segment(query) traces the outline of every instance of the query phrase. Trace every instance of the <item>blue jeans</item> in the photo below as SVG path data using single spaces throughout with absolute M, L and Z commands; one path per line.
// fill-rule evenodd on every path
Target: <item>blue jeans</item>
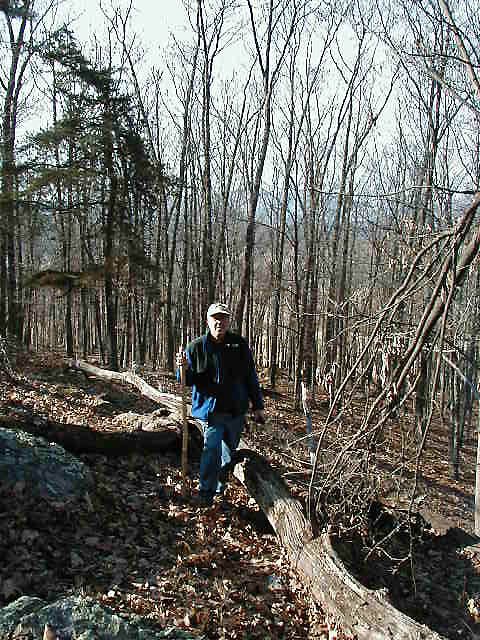
M 199 484 L 200 494 L 207 497 L 212 497 L 216 494 L 223 494 L 224 484 L 219 479 L 219 475 L 222 468 L 231 462 L 231 456 L 238 446 L 244 425 L 244 415 L 233 417 L 227 414 L 210 414 L 207 422 L 203 422 L 203 428 L 204 445 L 200 462 L 200 480 Z

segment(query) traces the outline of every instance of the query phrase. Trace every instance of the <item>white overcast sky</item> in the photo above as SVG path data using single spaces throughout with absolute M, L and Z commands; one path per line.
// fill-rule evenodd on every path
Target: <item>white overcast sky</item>
M 181 36 L 188 29 L 188 24 L 186 12 L 181 0 L 134 0 L 132 4 L 131 16 L 132 30 L 145 39 L 145 48 L 155 51 L 166 46 L 171 31 Z M 82 40 L 88 40 L 90 35 L 103 26 L 104 18 L 100 9 L 100 0 L 64 0 L 63 10 L 73 17 L 79 17 L 72 23 L 72 27 Z M 124 8 L 131 4 L 126 0 L 102 0 L 102 6 L 106 13 L 110 14 L 112 6 Z

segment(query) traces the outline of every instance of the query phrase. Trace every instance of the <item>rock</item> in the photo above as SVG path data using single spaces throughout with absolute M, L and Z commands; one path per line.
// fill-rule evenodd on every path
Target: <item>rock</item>
M 13 629 L 17 626 L 18 622 L 23 618 L 42 607 L 45 603 L 39 598 L 23 596 L 0 610 L 0 638 L 8 638 Z
M 49 604 L 37 598 L 23 596 L 0 610 L 0 638 L 7 638 L 11 640 L 23 640 L 27 638 L 42 639 L 46 625 L 55 633 L 58 640 L 131 640 L 159 640 L 167 638 L 171 640 L 193 640 L 194 636 L 183 631 L 174 629 L 158 630 L 149 627 L 139 615 L 127 620 L 119 616 L 106 607 L 102 606 L 92 599 L 75 596 L 70 596 Z M 196 640 L 202 640 L 197 634 Z
M 43 438 L 34 436 L 24 432 L 7 429 L 0 427 L 0 488 L 20 492 L 25 492 L 34 497 L 44 499 L 55 506 L 62 506 L 80 500 L 93 485 L 93 480 L 89 469 L 79 460 L 58 445 L 48 442 Z
M 112 421 L 114 425 L 133 430 L 154 431 L 160 431 L 173 426 L 181 424 L 181 417 L 177 413 L 172 413 L 169 409 L 161 408 L 148 414 L 139 414 L 131 411 L 117 415 Z

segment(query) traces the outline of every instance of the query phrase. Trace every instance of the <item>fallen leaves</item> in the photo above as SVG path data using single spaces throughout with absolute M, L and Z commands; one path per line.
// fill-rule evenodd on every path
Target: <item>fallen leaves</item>
M 52 601 L 60 594 L 80 589 L 125 616 L 140 614 L 161 628 L 184 628 L 192 634 L 210 638 L 252 639 L 285 638 L 292 640 L 308 637 L 310 623 L 308 602 L 301 590 L 290 588 L 289 566 L 282 559 L 273 536 L 257 532 L 253 524 L 244 520 L 242 514 L 248 507 L 248 497 L 239 484 L 229 485 L 225 509 L 201 511 L 182 498 L 179 461 L 176 455 L 133 456 L 109 460 L 103 456 L 83 456 L 95 477 L 95 489 L 86 501 L 69 511 L 50 509 L 48 505 L 29 502 L 27 487 L 22 487 L 21 500 L 12 496 L 3 496 L 0 514 L 0 557 L 4 558 L 0 571 L 0 606 L 24 594 L 35 595 Z M 110 428 L 109 418 L 95 414 L 95 407 L 105 408 L 104 404 L 97 402 L 94 383 L 73 375 L 78 382 L 77 388 L 67 376 L 64 385 L 34 378 L 30 388 L 8 389 L 2 402 L 14 412 L 40 413 L 60 421 Z M 82 384 L 88 384 L 89 393 L 82 392 Z M 7 530 L 1 526 L 7 519 L 10 524 Z M 146 413 L 150 408 L 142 401 Z M 140 411 L 131 401 L 132 409 Z
M 23 584 L 22 583 L 22 579 L 11 577 L 7 578 L 0 583 L 0 593 L 6 601 L 11 600 L 13 596 L 21 593 L 21 589 L 19 585 Z
M 0 606 L 23 594 L 36 595 L 51 600 L 66 592 L 78 590 L 93 596 L 125 616 L 139 614 L 165 630 L 176 626 L 203 637 L 259 640 L 282 639 L 288 640 L 342 638 L 336 629 L 325 622 L 322 612 L 312 607 L 302 588 L 290 574 L 287 561 L 272 535 L 261 532 L 254 518 L 247 518 L 256 507 L 239 485 L 231 484 L 228 489 L 226 510 L 201 512 L 182 498 L 178 455 L 132 456 L 115 459 L 87 455 L 82 459 L 92 468 L 96 487 L 86 502 L 71 511 L 49 509 L 47 505 L 28 502 L 28 487 L 18 485 L 15 495 L 0 497 Z M 3 413 L 86 425 L 98 429 L 115 429 L 115 413 L 149 414 L 157 406 L 122 388 L 113 394 L 109 385 L 86 379 L 81 375 L 43 369 L 25 385 L 14 389 L 9 381 L 0 386 L 0 404 Z M 267 397 L 268 424 L 251 432 L 251 440 L 278 466 L 292 462 L 292 442 L 304 434 L 304 420 L 292 411 L 290 400 L 280 395 L 273 400 Z M 447 463 L 434 459 L 430 469 L 432 478 Z M 443 556 L 432 557 L 438 566 L 444 565 Z M 300 446 L 295 470 L 302 468 Z M 455 514 L 460 516 L 462 506 L 459 501 Z

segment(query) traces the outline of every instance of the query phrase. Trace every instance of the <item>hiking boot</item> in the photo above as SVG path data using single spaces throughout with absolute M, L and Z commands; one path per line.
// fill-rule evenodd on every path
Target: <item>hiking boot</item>
M 223 512 L 227 512 L 233 510 L 233 504 L 228 501 L 224 493 L 216 493 L 214 499 L 214 505 L 216 509 Z

